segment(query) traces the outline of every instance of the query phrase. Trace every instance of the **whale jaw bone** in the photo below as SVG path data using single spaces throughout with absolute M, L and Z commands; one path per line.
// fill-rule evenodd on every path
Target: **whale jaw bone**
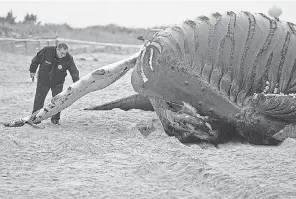
M 119 79 L 124 75 L 131 69 L 133 68 L 135 64 L 140 52 L 139 52 L 127 58 L 122 60 L 102 67 L 88 74 L 83 77 L 78 81 L 74 83 L 57 95 L 53 97 L 50 103 L 45 106 L 41 109 L 35 112 L 30 116 L 25 117 L 20 120 L 30 123 L 35 123 L 46 119 L 50 117 L 63 110 L 71 105 L 76 101 L 87 94 L 95 91 L 100 90 L 110 85 Z

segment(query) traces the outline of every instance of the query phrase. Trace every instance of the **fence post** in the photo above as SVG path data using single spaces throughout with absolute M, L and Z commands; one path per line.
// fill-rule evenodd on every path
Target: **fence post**
M 12 53 L 15 53 L 15 43 L 14 40 L 11 44 L 12 46 L 11 47 Z
M 56 31 L 55 42 L 56 47 L 58 44 L 58 33 Z
M 39 38 L 38 37 L 38 42 L 39 52 L 41 49 L 41 43 Z
M 28 54 L 28 43 L 26 39 L 25 42 L 26 54 Z

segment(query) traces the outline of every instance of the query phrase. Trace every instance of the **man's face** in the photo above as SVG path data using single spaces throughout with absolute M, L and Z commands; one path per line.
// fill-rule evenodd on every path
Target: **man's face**
M 68 51 L 68 50 L 61 48 L 57 48 L 57 54 L 58 58 L 62 58 L 65 57 Z

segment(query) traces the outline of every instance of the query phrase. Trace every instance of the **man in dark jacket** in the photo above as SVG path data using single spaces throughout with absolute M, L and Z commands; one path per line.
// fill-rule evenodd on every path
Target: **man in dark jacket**
M 61 43 L 56 46 L 49 46 L 45 47 L 37 53 L 37 54 L 32 60 L 29 71 L 30 71 L 30 76 L 33 81 L 38 67 L 39 66 L 36 91 L 34 102 L 33 113 L 37 111 L 43 107 L 45 99 L 50 89 L 51 89 L 53 97 L 60 93 L 63 89 L 63 85 L 65 81 L 65 77 L 67 76 L 67 69 L 72 77 L 73 82 L 79 81 L 79 72 L 75 64 L 72 56 L 68 52 L 68 47 L 65 43 Z M 51 123 L 59 125 L 60 116 L 60 112 L 51 117 Z

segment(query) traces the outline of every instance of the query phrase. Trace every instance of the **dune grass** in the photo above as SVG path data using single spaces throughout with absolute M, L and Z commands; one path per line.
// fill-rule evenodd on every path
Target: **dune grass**
M 37 24 L 25 24 L 21 23 L 11 24 L 4 22 L 0 22 L 0 37 L 5 37 L 28 38 L 55 38 L 57 34 L 59 38 L 60 37 L 67 38 L 78 40 L 92 41 L 101 42 L 115 43 L 130 44 L 139 44 L 143 43 L 136 38 L 142 35 L 142 36 L 146 35 L 148 29 L 137 29 L 122 27 L 112 24 L 105 26 L 93 26 L 85 28 L 73 28 L 67 24 L 43 24 L 45 25 Z

